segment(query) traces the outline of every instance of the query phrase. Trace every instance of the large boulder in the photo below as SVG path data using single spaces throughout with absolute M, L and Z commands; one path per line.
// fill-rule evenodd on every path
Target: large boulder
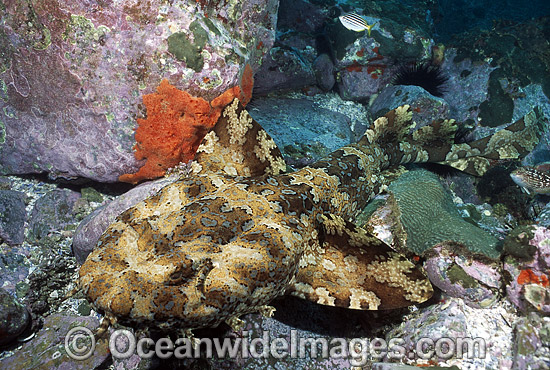
M 8 2 L 1 6 L 0 33 L 0 173 L 18 174 L 48 172 L 51 177 L 83 177 L 106 182 L 116 181 L 121 174 L 134 173 L 143 163 L 135 159 L 132 151 L 137 117 L 145 115 L 141 96 L 154 92 L 162 79 L 168 79 L 173 86 L 210 101 L 238 83 L 245 63 L 257 69 L 260 59 L 273 46 L 278 0 L 226 1 L 201 2 L 182 0 L 167 3 L 159 0 L 141 2 L 134 0 L 111 2 L 60 0 L 34 0 L 22 2 Z

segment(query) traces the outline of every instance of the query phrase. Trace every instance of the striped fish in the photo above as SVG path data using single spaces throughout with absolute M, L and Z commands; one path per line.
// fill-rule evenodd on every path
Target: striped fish
M 350 12 L 339 17 L 339 19 L 343 26 L 350 30 L 357 32 L 361 32 L 366 30 L 370 37 L 372 28 L 376 25 L 376 22 L 370 25 L 367 22 L 365 17 L 354 12 Z

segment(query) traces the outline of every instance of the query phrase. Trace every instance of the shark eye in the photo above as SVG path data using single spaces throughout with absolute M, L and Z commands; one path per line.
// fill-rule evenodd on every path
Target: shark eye
M 203 289 L 204 281 L 207 275 L 213 268 L 213 264 L 210 258 L 206 258 L 199 261 L 187 264 L 183 263 L 176 268 L 169 277 L 165 284 L 169 286 L 181 286 L 186 284 L 190 284 L 201 290 Z
M 169 285 L 180 285 L 178 284 L 182 282 L 182 276 L 183 278 L 181 271 L 176 271 L 171 275 L 169 279 L 170 281 Z
M 193 277 L 196 273 L 196 269 L 192 260 L 187 259 L 180 262 L 176 267 L 169 277 L 165 284 L 171 286 L 179 286 L 183 285 Z

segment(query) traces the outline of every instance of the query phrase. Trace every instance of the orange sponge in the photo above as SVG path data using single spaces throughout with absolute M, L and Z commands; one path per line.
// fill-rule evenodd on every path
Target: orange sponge
M 199 97 L 194 97 L 187 93 L 176 88 L 166 80 L 162 80 L 155 93 L 144 95 L 143 100 L 147 110 L 147 118 L 137 120 L 138 125 L 135 135 L 136 142 L 134 154 L 137 160 L 147 159 L 145 163 L 135 174 L 124 174 L 119 177 L 119 181 L 133 183 L 162 176 L 168 168 L 173 167 L 181 162 L 185 163 L 194 158 L 197 149 L 205 135 L 216 123 L 223 109 L 236 97 L 245 105 L 251 99 L 253 83 L 253 71 L 248 63 L 244 69 L 240 87 L 236 86 L 227 90 L 210 103 Z

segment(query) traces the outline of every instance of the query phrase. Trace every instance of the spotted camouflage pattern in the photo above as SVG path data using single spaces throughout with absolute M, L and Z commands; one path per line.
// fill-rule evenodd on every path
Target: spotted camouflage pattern
M 526 167 L 521 167 L 513 171 L 510 175 L 516 184 L 518 184 L 525 192 L 529 194 L 533 193 L 538 194 L 550 194 L 550 172 L 546 171 L 542 171 L 534 167 L 528 166 L 524 166 Z
M 446 162 L 469 170 L 482 172 L 488 159 L 519 156 L 532 149 L 537 139 L 536 116 L 528 116 L 489 138 L 466 144 L 451 144 L 457 126 L 453 120 L 437 121 L 412 133 L 411 113 L 408 106 L 399 107 L 378 119 L 358 143 L 341 148 L 309 167 L 283 175 L 285 164 L 275 143 L 235 100 L 225 110 L 218 123 L 201 144 L 193 165 L 194 175 L 184 177 L 121 214 L 102 236 L 97 246 L 80 269 L 79 285 L 95 308 L 120 321 L 136 326 L 189 329 L 215 326 L 225 321 L 236 327 L 241 315 L 254 312 L 272 313 L 269 303 L 278 296 L 291 294 L 326 305 L 372 310 L 397 308 L 426 301 L 432 294 L 432 286 L 421 269 L 351 222 L 371 198 L 381 191 L 385 180 L 383 171 L 402 163 L 421 162 Z

